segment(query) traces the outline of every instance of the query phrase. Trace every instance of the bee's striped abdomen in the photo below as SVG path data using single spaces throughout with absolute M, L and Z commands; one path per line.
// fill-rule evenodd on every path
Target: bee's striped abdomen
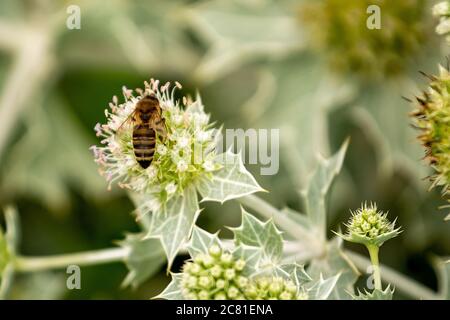
M 134 153 L 137 161 L 141 167 L 145 169 L 145 168 L 149 167 L 152 161 L 155 150 L 156 138 L 155 131 L 147 124 L 141 124 L 139 125 L 135 125 L 133 131 L 133 143 Z

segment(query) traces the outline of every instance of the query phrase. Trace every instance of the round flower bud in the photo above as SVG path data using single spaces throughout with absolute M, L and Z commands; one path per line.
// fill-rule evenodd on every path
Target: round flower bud
M 226 294 L 223 292 L 219 292 L 215 294 L 214 297 L 215 300 L 226 300 L 227 298 Z
M 198 294 L 198 296 L 197 294 L 199 300 L 209 300 L 210 296 L 208 291 L 204 290 L 201 290 Z
M 221 277 L 222 273 L 222 271 L 223 271 L 221 266 L 219 265 L 215 265 L 209 270 L 211 270 L 211 274 L 214 278 L 218 278 Z
M 353 212 L 349 222 L 347 224 L 347 233 L 344 235 L 338 233 L 339 236 L 348 241 L 368 245 L 372 245 L 381 246 L 385 241 L 398 235 L 400 232 L 399 228 L 395 229 L 395 224 L 390 222 L 387 218 L 387 214 L 377 210 L 376 204 L 367 205 L 365 203 L 361 208 Z M 358 223 L 362 221 L 361 225 Z
M 227 295 L 230 299 L 236 299 L 234 298 L 238 297 L 239 293 L 240 293 L 239 289 L 234 286 L 231 286 L 228 288 Z
M 199 276 L 198 285 L 203 288 L 208 289 L 213 285 L 214 281 L 210 278 L 206 276 L 201 276 L 200 278 Z
M 224 266 L 227 266 L 231 264 L 233 260 L 233 258 L 231 254 L 229 253 L 223 253 L 220 258 L 220 260 Z
M 264 300 L 292 300 L 297 299 L 297 294 L 299 290 L 292 281 L 284 279 L 280 277 L 260 277 L 253 280 L 247 287 L 247 289 L 243 292 L 247 299 Z
M 234 279 L 236 275 L 236 273 L 235 269 L 233 269 L 229 268 L 224 271 L 224 275 L 225 279 L 230 280 Z
M 235 266 L 234 266 L 236 270 L 242 271 L 244 268 L 246 264 L 244 260 L 242 259 L 240 259 L 236 261 Z
M 181 291 L 184 297 L 197 297 L 197 299 L 227 299 L 225 298 L 235 299 L 243 297 L 244 292 L 248 283 L 248 279 L 242 275 L 242 269 L 236 268 L 236 265 L 240 266 L 246 262 L 240 259 L 236 260 L 230 252 L 225 252 L 217 245 L 213 245 L 204 253 L 200 253 L 193 257 L 193 261 L 186 262 L 182 269 Z
M 221 248 L 217 245 L 212 245 L 209 249 L 209 254 L 214 257 L 216 258 L 220 257 L 220 256 L 222 252 Z

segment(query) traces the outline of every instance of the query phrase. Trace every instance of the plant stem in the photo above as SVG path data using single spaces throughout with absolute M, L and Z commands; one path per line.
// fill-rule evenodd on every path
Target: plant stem
M 15 270 L 18 272 L 33 272 L 51 269 L 56 269 L 65 268 L 70 265 L 87 266 L 119 261 L 123 261 L 129 254 L 129 248 L 111 248 L 106 249 L 76 253 L 51 256 L 35 257 L 30 257 L 18 256 L 15 260 Z
M 383 276 L 382 278 L 384 282 L 392 284 L 397 289 L 401 291 L 409 296 L 417 299 L 432 300 L 437 300 L 442 298 L 439 295 L 430 289 L 423 285 L 386 266 L 382 265 L 380 267 Z M 367 258 L 357 253 L 347 250 L 345 252 L 359 269 L 364 272 L 366 271 L 367 267 L 371 266 L 372 264 Z
M 381 290 L 382 292 L 381 278 L 380 271 L 378 253 L 379 255 L 379 247 L 375 245 L 366 245 L 367 249 L 369 252 L 371 263 L 372 263 L 374 280 L 375 288 L 377 290 Z

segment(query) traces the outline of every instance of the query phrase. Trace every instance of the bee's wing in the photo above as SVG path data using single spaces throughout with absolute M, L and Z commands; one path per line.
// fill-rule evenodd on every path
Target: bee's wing
M 133 129 L 134 123 L 134 116 L 136 111 L 133 111 L 121 124 L 116 131 L 116 136 L 118 137 L 123 136 L 124 133 L 128 132 Z

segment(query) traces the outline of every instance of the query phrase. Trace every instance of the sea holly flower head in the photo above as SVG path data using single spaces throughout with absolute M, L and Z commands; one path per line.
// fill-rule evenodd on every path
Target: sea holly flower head
M 382 78 L 396 75 L 404 71 L 407 62 L 416 56 L 427 39 L 426 6 L 425 2 L 421 0 L 326 0 L 306 1 L 299 9 L 300 20 L 312 36 L 310 40 L 313 45 L 325 53 L 333 68 L 340 72 L 356 74 L 362 78 Z M 379 13 L 368 11 L 370 7 L 375 8 L 379 8 Z M 378 27 L 376 24 L 378 18 Z
M 293 281 L 285 279 L 281 277 L 257 277 L 251 281 L 245 290 L 244 294 L 248 300 L 308 300 L 309 296 L 307 291 L 303 288 L 299 288 L 295 285 Z
M 413 121 L 413 125 L 421 131 L 418 138 L 425 148 L 425 158 L 436 173 L 431 177 L 432 183 L 431 188 L 438 186 L 442 187 L 443 194 L 448 194 L 450 187 L 450 72 L 446 68 L 439 66 L 439 76 L 428 76 L 431 80 L 428 90 L 423 92 L 422 96 L 416 98 L 416 108 L 411 114 Z
M 137 192 L 158 194 L 160 199 L 166 200 L 177 192 L 182 193 L 184 188 L 191 182 L 199 177 L 209 176 L 212 172 L 221 168 L 215 157 L 214 130 L 209 123 L 209 117 L 205 112 L 199 96 L 195 101 L 184 98 L 181 102 L 175 99 L 174 95 L 177 88 L 182 88 L 178 82 L 170 89 L 170 83 L 160 86 L 159 81 L 153 79 L 145 84 L 144 89 L 129 90 L 123 87 L 124 103 L 119 103 L 117 97 L 113 98 L 109 109 L 104 111 L 107 119 L 106 124 L 97 124 L 95 128 L 97 135 L 102 138 L 102 146 L 92 146 L 96 161 L 100 167 L 100 173 L 106 177 L 110 187 L 115 181 L 121 187 L 130 189 Z M 138 102 L 144 97 L 153 93 L 159 101 L 168 136 L 163 139 L 159 137 L 156 142 L 156 148 L 151 165 L 147 168 L 142 168 L 135 158 L 132 141 L 133 123 L 129 120 L 135 109 Z
M 230 252 L 223 251 L 221 247 L 217 245 L 213 245 L 209 248 L 208 253 L 198 253 L 192 260 L 185 263 L 183 267 L 181 284 L 183 298 L 191 300 L 203 300 L 216 299 L 223 300 L 227 299 L 240 300 L 246 299 L 243 294 L 249 280 L 242 274 L 245 266 L 245 260 L 234 258 Z
M 387 218 L 387 213 L 378 210 L 376 204 L 367 205 L 367 203 L 360 206 L 362 207 L 353 212 L 349 221 L 346 225 L 347 229 L 347 233 L 344 235 L 337 233 L 340 236 L 346 241 L 363 244 L 367 246 L 374 245 L 379 247 L 386 241 L 397 236 L 401 232 L 399 228 L 395 228 L 395 222 L 390 222 Z

